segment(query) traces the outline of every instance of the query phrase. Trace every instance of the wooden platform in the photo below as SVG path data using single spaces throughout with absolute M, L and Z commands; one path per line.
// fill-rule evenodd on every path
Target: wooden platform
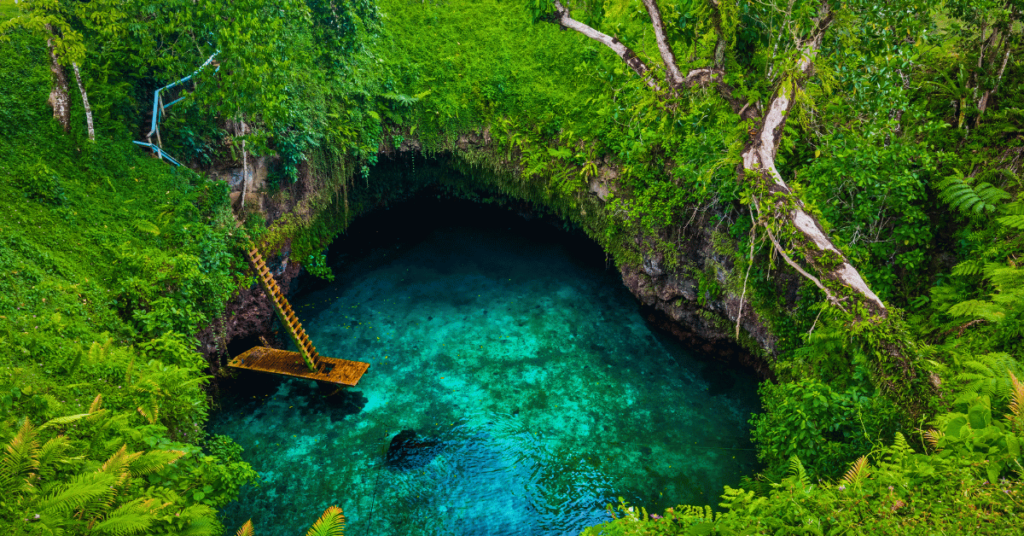
M 300 353 L 257 346 L 235 357 L 228 363 L 229 367 L 290 376 L 332 383 L 339 385 L 355 386 L 369 367 L 369 363 L 336 359 L 318 356 L 319 371 L 310 373 Z

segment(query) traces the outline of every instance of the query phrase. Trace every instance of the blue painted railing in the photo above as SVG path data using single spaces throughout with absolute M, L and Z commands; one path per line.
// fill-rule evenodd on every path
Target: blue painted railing
M 185 99 L 187 94 L 167 104 L 161 104 L 161 93 L 183 83 L 187 82 L 197 75 L 206 67 L 211 64 L 219 52 L 219 49 L 209 57 L 194 73 L 168 85 L 158 89 L 154 92 L 153 107 L 151 122 L 151 130 L 146 134 L 147 142 L 133 141 L 134 144 L 149 148 L 161 159 L 165 159 L 169 162 L 176 166 L 181 166 L 180 162 L 170 156 L 162 149 L 159 130 L 159 121 L 162 115 L 166 114 L 166 109 L 175 104 Z M 155 133 L 157 137 L 157 144 L 152 143 L 152 137 Z M 219 71 L 219 66 L 216 67 L 215 72 Z

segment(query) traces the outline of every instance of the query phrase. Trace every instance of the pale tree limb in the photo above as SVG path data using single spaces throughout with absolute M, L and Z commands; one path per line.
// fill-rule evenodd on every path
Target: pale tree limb
M 999 70 L 996 79 L 995 86 L 990 89 L 985 91 L 978 103 L 979 113 L 977 121 L 979 124 L 982 114 L 986 111 L 988 104 L 990 98 L 997 90 L 1002 79 L 1009 59 L 1011 54 L 1011 47 L 1008 46 L 1006 50 Z
M 818 288 L 824 292 L 828 301 L 844 312 L 848 312 L 843 308 L 838 299 L 831 291 L 822 284 L 820 280 L 806 271 L 790 258 L 773 234 L 769 226 L 764 224 L 768 237 L 772 242 L 776 250 L 785 261 L 800 274 L 815 284 Z
M 815 219 L 804 210 L 803 204 L 783 180 L 775 165 L 775 161 L 787 117 L 793 106 L 799 87 L 797 77 L 790 77 L 788 82 L 780 85 L 771 99 L 760 130 L 742 153 L 743 166 L 742 173 L 745 180 L 767 179 L 771 183 L 766 185 L 772 193 L 780 193 L 793 199 L 792 206 L 778 208 L 776 217 L 786 218 L 798 233 L 795 244 L 804 257 L 822 273 L 824 278 L 836 281 L 866 303 L 873 312 L 883 317 L 887 316 L 887 307 L 868 286 L 860 274 L 833 243 Z M 799 74 L 806 77 L 821 46 L 822 37 L 835 18 L 828 3 L 824 2 L 821 6 L 815 30 L 809 38 L 798 44 L 800 58 L 797 63 Z M 815 278 L 815 284 L 824 289 L 823 285 Z M 837 298 L 830 295 L 830 300 L 838 304 Z M 806 272 L 798 268 L 803 275 L 810 277 Z M 787 258 L 787 262 L 796 268 L 794 263 Z M 759 214 L 762 207 L 757 206 Z M 757 203 L 754 197 L 751 202 Z
M 677 88 L 682 84 L 683 80 L 681 73 L 677 65 L 674 53 L 664 31 L 664 27 L 660 11 L 656 0 L 642 0 L 652 21 L 658 50 L 666 69 L 666 81 L 670 88 Z
M 556 21 L 561 27 L 579 32 L 589 38 L 597 41 L 605 45 L 618 55 L 637 75 L 641 76 L 649 86 L 657 90 L 658 85 L 649 68 L 636 54 L 633 50 L 623 44 L 616 38 L 603 33 L 587 25 L 572 18 L 568 9 L 558 0 L 553 1 L 557 14 Z
M 79 88 L 86 116 L 88 134 L 90 141 L 95 141 L 95 134 L 92 114 L 85 88 L 81 78 L 80 71 L 77 63 L 72 62 L 72 64 L 78 87 Z

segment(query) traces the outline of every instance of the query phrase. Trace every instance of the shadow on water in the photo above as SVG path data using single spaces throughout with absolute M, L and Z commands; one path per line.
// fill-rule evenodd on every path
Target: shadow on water
M 260 486 L 242 489 L 240 499 L 223 510 L 229 532 L 251 517 L 261 534 L 301 534 L 329 504 L 343 506 L 348 522 L 345 533 L 358 536 L 477 535 L 576 535 L 585 527 L 608 520 L 603 507 L 620 496 L 653 512 L 679 504 L 716 505 L 723 485 L 734 485 L 757 468 L 747 421 L 759 405 L 753 372 L 699 355 L 648 322 L 597 245 L 542 218 L 527 219 L 514 211 L 428 197 L 362 218 L 329 249 L 328 258 L 337 278 L 332 284 L 304 277 L 293 305 L 322 355 L 370 362 L 370 369 L 357 388 L 341 390 L 311 382 L 249 373 L 221 385 L 220 410 L 210 418 L 210 432 L 230 435 L 245 448 L 244 456 L 262 476 Z

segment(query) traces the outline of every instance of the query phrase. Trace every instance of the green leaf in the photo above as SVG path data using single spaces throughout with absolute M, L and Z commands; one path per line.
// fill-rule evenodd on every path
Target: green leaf
M 1009 454 L 1015 458 L 1019 458 L 1021 456 L 1020 441 L 1015 435 L 1011 434 L 1006 434 L 1007 449 Z
M 991 422 L 991 411 L 985 404 L 976 404 L 969 409 L 969 420 L 971 427 L 975 430 L 980 430 L 988 427 Z
M 994 483 L 998 482 L 998 478 L 1002 468 L 1001 463 L 993 461 L 989 461 L 989 462 L 986 468 L 986 472 L 990 483 Z
M 961 429 L 967 424 L 967 419 L 961 415 L 959 415 L 948 422 L 944 431 L 943 431 L 945 435 L 952 438 L 956 438 L 960 436 Z

